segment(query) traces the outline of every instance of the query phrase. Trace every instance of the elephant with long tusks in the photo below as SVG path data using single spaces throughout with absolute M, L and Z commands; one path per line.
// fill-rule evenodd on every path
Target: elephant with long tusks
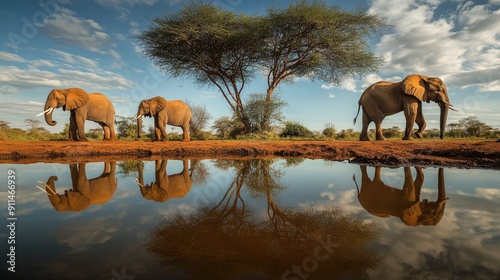
M 406 121 L 406 125 L 403 140 L 408 140 L 413 139 L 412 134 L 415 121 L 419 127 L 415 135 L 418 138 L 422 138 L 426 123 L 422 111 L 422 102 L 428 102 L 432 101 L 437 102 L 441 110 L 440 119 L 440 139 L 444 138 L 448 109 L 455 110 L 450 103 L 446 86 L 440 78 L 414 74 L 406 77 L 403 81 L 394 83 L 385 81 L 380 81 L 368 87 L 363 93 L 358 102 L 358 110 L 353 122 L 355 125 L 361 106 L 363 110 L 362 123 L 362 128 L 360 136 L 360 140 L 365 141 L 369 140 L 367 132 L 370 123 L 374 121 L 376 128 L 376 140 L 386 140 L 383 135 L 381 126 L 383 119 L 387 116 L 395 114 L 403 111 Z
M 78 88 L 69 88 L 67 89 L 53 89 L 49 94 L 45 103 L 44 111 L 36 116 L 45 115 L 45 120 L 48 125 L 54 126 L 58 123 L 52 119 L 52 114 L 54 109 L 62 107 L 64 111 L 70 111 L 69 136 L 69 140 L 80 141 L 87 141 L 85 134 L 84 124 L 86 120 L 97 122 L 103 128 L 104 134 L 104 140 L 117 140 L 114 127 L 115 111 L 113 104 L 106 96 L 100 93 L 88 93 L 82 89 Z

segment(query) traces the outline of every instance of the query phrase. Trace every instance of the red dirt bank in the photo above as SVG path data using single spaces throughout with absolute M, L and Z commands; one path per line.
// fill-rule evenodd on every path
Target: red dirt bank
M 480 140 L 432 140 L 390 141 L 363 142 L 359 141 L 202 141 L 180 142 L 176 141 L 162 142 L 120 141 L 111 142 L 101 141 L 80 142 L 62 141 L 33 141 L 29 142 L 11 141 L 0 141 L 0 163 L 20 163 L 53 162 L 65 163 L 113 160 L 154 159 L 162 157 L 175 158 L 253 158 L 290 157 L 294 156 L 314 159 L 351 160 L 358 163 L 379 164 L 388 166 L 413 165 L 453 166 L 463 168 L 477 168 L 500 169 L 500 142 Z

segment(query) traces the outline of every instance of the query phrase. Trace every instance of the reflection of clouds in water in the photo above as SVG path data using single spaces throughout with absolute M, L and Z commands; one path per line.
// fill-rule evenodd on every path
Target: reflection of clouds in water
M 153 216 L 149 215 L 148 216 L 144 216 L 140 218 L 140 224 L 143 225 L 148 223 L 152 221 L 153 220 Z
M 429 271 L 429 258 L 438 265 L 447 268 L 441 271 L 443 278 L 454 278 L 448 274 L 463 270 L 472 273 L 477 271 L 476 265 L 480 262 L 489 272 L 499 273 L 498 266 L 500 262 L 500 250 L 498 250 L 500 243 L 500 208 L 495 198 L 499 195 L 500 191 L 496 189 L 476 188 L 476 195 L 454 193 L 447 203 L 443 217 L 436 226 L 424 226 L 414 227 L 406 226 L 398 217 L 379 218 L 371 215 L 358 203 L 356 190 L 328 192 L 328 195 L 324 195 L 322 200 L 299 203 L 300 208 L 312 208 L 319 211 L 338 207 L 347 214 L 357 215 L 361 214 L 366 217 L 367 221 L 374 221 L 382 231 L 374 246 L 381 254 L 383 261 L 374 269 L 369 271 L 370 279 L 400 279 L 413 273 L 421 276 Z M 433 202 L 437 197 L 437 189 L 423 188 L 421 199 L 426 198 Z M 330 193 L 334 195 L 335 200 L 330 200 Z M 433 270 L 439 269 L 433 266 Z
M 329 200 L 334 200 L 335 198 L 335 194 L 332 192 L 323 192 L 319 195 L 323 198 L 326 197 L 328 197 Z
M 159 208 L 157 213 L 165 218 L 168 218 L 174 215 L 179 214 L 184 215 L 188 215 L 195 212 L 196 209 L 190 204 L 184 203 L 174 204 L 170 203 L 169 205 L 168 203 L 167 209 L 163 208 Z
M 117 191 L 113 197 L 114 198 L 118 199 L 122 199 L 131 197 L 135 197 L 137 196 L 139 191 L 136 189 L 127 189 L 129 190 L 121 191 Z
M 72 248 L 71 253 L 80 253 L 85 251 L 89 245 L 98 244 L 102 244 L 111 239 L 115 232 L 120 228 L 120 224 L 114 215 L 113 217 L 100 217 L 92 220 L 68 223 L 56 232 L 56 238 L 60 244 L 66 244 Z
M 432 258 L 436 266 L 444 266 L 449 268 L 443 273 L 452 273 L 458 271 L 477 271 L 476 264 L 481 263 L 487 270 L 499 272 L 497 265 L 500 261 L 500 253 L 497 247 L 489 245 L 494 242 L 500 231 L 500 223 L 498 219 L 500 212 L 499 208 L 478 197 L 470 197 L 462 195 L 455 195 L 448 202 L 442 219 L 438 225 L 431 227 L 407 227 L 397 218 L 376 219 L 379 224 L 391 230 L 384 231 L 378 241 L 379 245 L 384 248 L 384 261 L 374 270 L 369 273 L 372 279 L 397 279 L 404 275 L 428 269 L 429 258 Z M 442 278 L 449 278 L 445 274 Z M 454 205 L 455 201 L 460 203 Z
M 303 209 L 309 209 L 311 208 L 317 211 L 322 211 L 334 208 L 335 207 L 339 208 L 347 214 L 356 214 L 364 210 L 357 202 L 353 203 L 355 199 L 356 195 L 356 190 L 350 190 L 346 191 L 339 191 L 335 194 L 336 193 L 327 193 L 333 195 L 336 199 L 330 199 L 329 195 L 322 196 L 323 198 L 325 197 L 329 198 L 317 201 L 303 202 L 298 204 L 299 207 Z
M 490 200 L 497 200 L 497 202 L 500 198 L 500 189 L 486 188 L 477 188 L 476 191 L 479 197 Z

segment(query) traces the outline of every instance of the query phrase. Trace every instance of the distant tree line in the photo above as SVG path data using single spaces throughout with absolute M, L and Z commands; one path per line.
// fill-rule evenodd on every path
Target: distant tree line
M 344 140 L 358 140 L 360 132 L 353 129 L 346 129 L 338 130 L 332 122 L 325 123 L 322 131 L 312 131 L 299 122 L 286 120 L 282 114 L 282 110 L 286 103 L 279 101 L 275 107 L 270 120 L 271 130 L 262 132 L 258 126 L 253 129 L 254 133 L 241 134 L 242 124 L 237 117 L 223 116 L 213 121 L 212 127 L 208 127 L 208 122 L 212 117 L 204 106 L 192 105 L 193 115 L 190 131 L 193 140 L 240 139 L 265 139 L 269 140 L 288 139 Z M 57 133 L 52 133 L 40 126 L 42 122 L 35 119 L 25 119 L 27 129 L 11 128 L 9 122 L 0 120 L 0 140 L 68 140 L 69 126 L 67 122 L 62 131 Z M 470 116 L 453 123 L 447 125 L 446 138 L 500 138 L 500 129 L 489 126 L 474 116 Z M 132 141 L 136 140 L 137 123 L 132 117 L 117 116 L 115 120 L 116 132 L 120 140 L 127 140 Z M 256 114 L 252 117 L 257 120 L 263 116 L 262 103 L 258 101 L 266 96 L 256 94 L 250 96 L 250 104 Z M 403 137 L 403 129 L 397 126 L 389 128 L 384 128 L 383 133 L 386 138 L 399 139 Z M 103 134 L 101 127 L 89 129 L 85 134 L 89 140 L 103 140 Z M 141 138 L 144 142 L 154 139 L 154 129 L 151 125 L 146 128 Z M 438 128 L 425 129 L 424 138 L 439 138 L 439 132 Z M 182 134 L 180 130 L 173 132 L 168 132 L 171 140 L 182 140 Z M 373 139 L 376 131 L 372 128 L 368 135 Z

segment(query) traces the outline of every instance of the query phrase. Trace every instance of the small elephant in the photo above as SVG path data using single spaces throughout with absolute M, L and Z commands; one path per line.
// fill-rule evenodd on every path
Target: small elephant
M 425 225 L 436 225 L 441 219 L 443 215 L 447 198 L 446 197 L 443 168 L 439 168 L 438 175 L 438 199 L 434 202 L 428 202 L 427 199 L 420 201 L 420 193 L 424 180 L 424 175 L 421 167 L 415 167 L 417 176 L 414 182 L 410 167 L 404 167 L 405 178 L 403 188 L 399 189 L 393 187 L 385 184 L 381 179 L 381 167 L 375 167 L 375 173 L 372 181 L 367 174 L 367 167 L 363 165 L 360 166 L 362 177 L 361 187 L 360 189 L 353 175 L 357 190 L 359 203 L 371 214 L 380 217 L 386 217 L 390 216 L 399 217 L 405 224 L 410 226 Z
M 69 211 L 80 211 L 86 209 L 92 204 L 102 204 L 111 199 L 115 192 L 117 187 L 117 180 L 115 174 L 116 162 L 104 162 L 104 170 L 101 176 L 91 179 L 87 179 L 86 174 L 86 163 L 70 164 L 72 186 L 72 190 L 65 190 L 64 194 L 57 194 L 55 187 L 55 182 L 59 178 L 56 176 L 51 176 L 44 185 L 46 187 L 45 191 L 54 209 L 60 212 Z
M 149 185 L 144 185 L 143 167 L 139 164 L 139 177 L 136 181 L 144 198 L 159 202 L 164 202 L 169 199 L 174 198 L 182 198 L 189 192 L 192 186 L 192 181 L 188 166 L 188 160 L 183 160 L 183 170 L 177 174 L 167 175 L 167 159 L 155 160 L 155 182 L 153 182 Z
M 168 141 L 168 137 L 166 131 L 166 125 L 177 126 L 182 128 L 183 132 L 183 137 L 182 141 L 190 141 L 189 130 L 189 125 L 192 115 L 191 111 L 187 104 L 179 100 L 167 101 L 164 97 L 158 96 L 153 98 L 145 100 L 142 100 L 138 107 L 138 111 L 134 118 L 137 119 L 137 138 L 140 138 L 142 130 L 142 116 L 154 117 L 155 136 L 157 141 Z
M 368 87 L 363 93 L 358 102 L 358 112 L 352 123 L 355 123 L 358 116 L 360 107 L 363 108 L 362 130 L 360 136 L 360 140 L 365 141 L 369 140 L 367 132 L 369 124 L 373 121 L 376 126 L 376 140 L 385 140 L 382 132 L 381 123 L 385 117 L 403 111 L 406 119 L 406 125 L 403 140 L 411 140 L 414 123 L 418 124 L 419 128 L 415 135 L 418 138 L 422 138 L 423 132 L 426 126 L 426 122 L 422 113 L 422 101 L 429 103 L 431 100 L 437 103 L 441 107 L 440 124 L 440 139 L 444 137 L 448 109 L 456 111 L 449 102 L 446 86 L 441 79 L 434 77 L 430 77 L 414 74 L 408 76 L 401 82 L 395 83 L 384 81 L 380 81 Z
M 87 141 L 85 136 L 84 121 L 89 120 L 99 123 L 103 129 L 104 133 L 104 140 L 117 140 L 114 127 L 115 111 L 114 107 L 110 100 L 104 95 L 100 93 L 92 93 L 90 94 L 79 88 L 70 88 L 66 89 L 53 89 L 48 96 L 44 108 L 44 112 L 38 115 L 45 114 L 45 120 L 48 125 L 54 126 L 58 123 L 52 120 L 52 113 L 54 109 L 62 107 L 64 111 L 70 110 L 69 140 L 80 141 Z

